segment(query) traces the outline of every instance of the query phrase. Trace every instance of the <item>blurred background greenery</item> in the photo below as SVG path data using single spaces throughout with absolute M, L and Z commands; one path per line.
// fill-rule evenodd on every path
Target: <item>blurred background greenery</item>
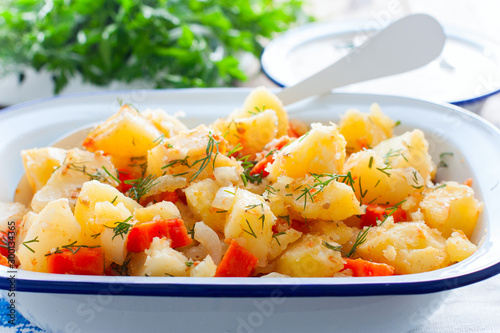
M 105 86 L 114 81 L 130 83 L 135 80 L 141 80 L 156 88 L 203 87 L 226 86 L 247 78 L 239 63 L 242 53 L 249 53 L 259 58 L 267 39 L 297 23 L 302 23 L 311 19 L 302 12 L 302 0 L 145 0 L 141 1 L 129 0 L 5 0 L 0 5 L 0 65 L 4 73 L 17 72 L 20 83 L 25 79 L 24 69 L 30 68 L 49 72 L 54 83 L 54 90 L 56 94 L 62 91 L 73 76 L 78 75 L 86 82 L 99 86 Z

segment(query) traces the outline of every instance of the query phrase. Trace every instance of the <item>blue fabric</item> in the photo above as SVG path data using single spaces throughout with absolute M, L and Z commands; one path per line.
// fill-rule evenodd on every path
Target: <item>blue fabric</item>
M 44 332 L 43 330 L 33 325 L 16 311 L 15 326 L 8 322 L 12 319 L 9 316 L 10 311 L 8 308 L 9 304 L 7 300 L 0 296 L 0 332 L 5 333 L 10 332 L 20 333 L 35 332 Z

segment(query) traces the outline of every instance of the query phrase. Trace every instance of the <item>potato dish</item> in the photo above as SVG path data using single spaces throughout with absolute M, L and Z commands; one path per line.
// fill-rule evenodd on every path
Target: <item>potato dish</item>
M 27 178 L 35 194 L 29 209 L 18 203 L 0 203 L 1 264 L 31 271 L 62 274 L 101 275 L 221 277 L 352 277 L 398 275 L 425 272 L 445 267 L 468 258 L 478 248 L 470 240 L 483 206 L 474 196 L 471 180 L 461 183 L 450 181 L 434 183 L 437 167 L 447 167 L 445 159 L 454 157 L 443 151 L 442 161 L 432 161 L 425 135 L 419 128 L 394 136 L 393 131 L 398 123 L 382 113 L 378 105 L 374 103 L 368 112 L 348 109 L 337 124 L 307 124 L 291 119 L 277 97 L 264 88 L 256 88 L 246 99 L 240 108 L 211 124 L 189 129 L 176 117 L 160 109 L 140 112 L 131 105 L 122 105 L 118 112 L 90 132 L 80 147 L 67 150 L 51 147 L 30 149 L 21 152 Z

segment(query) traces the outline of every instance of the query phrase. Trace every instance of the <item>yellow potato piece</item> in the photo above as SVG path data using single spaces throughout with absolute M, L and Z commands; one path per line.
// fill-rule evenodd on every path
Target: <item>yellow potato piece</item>
M 360 151 L 351 155 L 345 165 L 345 172 L 351 172 L 354 182 L 355 195 L 363 204 L 370 203 L 390 205 L 395 205 L 410 196 L 423 191 L 430 182 L 435 170 L 435 166 L 428 152 L 428 144 L 420 130 L 415 130 L 384 141 L 372 149 Z
M 327 176 L 316 178 L 309 176 L 290 184 L 284 195 L 285 204 L 293 211 L 300 214 L 303 218 L 324 220 L 328 221 L 337 220 L 342 220 L 351 216 L 361 214 L 364 212 L 351 187 L 343 183 L 336 180 L 332 180 L 333 177 Z
M 265 110 L 249 117 L 241 118 L 237 118 L 229 120 L 223 120 L 215 123 L 214 126 L 217 130 L 221 132 L 231 148 L 237 147 L 242 149 L 238 152 L 243 156 L 249 155 L 254 156 L 257 152 L 261 152 L 267 144 L 277 137 L 278 129 L 278 119 L 275 110 Z
M 71 244 L 76 241 L 80 245 L 87 245 L 81 242 L 80 237 L 81 227 L 75 218 L 69 206 L 67 199 L 58 199 L 47 204 L 41 212 L 32 220 L 28 230 L 24 239 L 24 243 L 20 245 L 17 254 L 21 264 L 22 269 L 40 272 L 47 272 L 47 263 L 45 255 L 56 248 Z
M 227 213 L 222 209 L 217 209 L 211 206 L 219 188 L 217 182 L 211 179 L 205 179 L 203 180 L 192 184 L 185 189 L 185 193 L 188 206 L 196 217 L 197 218 L 216 231 L 223 232 Z M 217 213 L 218 210 L 221 213 Z
M 183 131 L 187 131 L 188 129 L 176 116 L 168 114 L 167 112 L 161 109 L 157 109 L 151 110 L 150 109 L 142 112 L 142 116 L 147 119 L 151 121 L 158 130 L 164 134 L 166 138 L 171 137 Z
M 261 196 L 252 193 L 243 189 L 238 189 L 235 194 L 235 200 L 231 209 L 229 210 L 227 220 L 224 229 L 225 240 L 236 239 L 240 245 L 244 247 L 256 256 L 259 261 L 258 265 L 262 267 L 266 265 L 267 259 L 267 255 L 273 235 L 272 227 L 275 224 L 276 218 L 270 209 L 268 205 Z
M 304 135 L 283 148 L 279 152 L 275 154 L 275 161 L 266 168 L 270 173 L 269 178 L 272 182 L 276 181 L 279 176 L 286 176 L 294 178 L 301 178 L 311 173 L 318 174 L 328 173 L 332 174 L 336 173 L 339 174 L 343 171 L 346 154 L 345 149 L 346 141 L 340 133 L 336 125 L 324 126 L 320 124 L 311 124 L 312 129 Z
M 469 241 L 466 235 L 462 231 L 458 230 L 452 233 L 450 237 L 446 241 L 446 249 L 449 255 L 452 262 L 459 262 L 464 260 L 470 256 L 477 250 L 477 246 Z
M 75 211 L 75 216 L 82 229 L 82 239 L 88 242 L 92 242 L 93 238 L 92 236 L 100 232 L 102 227 L 96 223 L 95 209 L 96 203 L 106 201 L 111 203 L 112 202 L 115 206 L 121 203 L 128 209 L 131 215 L 133 214 L 135 209 L 143 207 L 132 199 L 124 195 L 115 188 L 111 186 L 94 180 L 89 182 L 84 183 L 76 202 Z
M 276 261 L 276 272 L 293 277 L 333 277 L 333 275 L 343 269 L 345 261 L 343 259 L 340 252 L 328 248 L 324 245 L 322 237 L 309 234 L 303 237 L 292 245 L 288 247 Z M 329 245 L 335 246 L 340 245 L 333 242 Z
M 93 180 L 97 180 L 101 182 L 110 184 L 114 186 L 119 185 L 116 181 L 117 171 L 107 156 L 102 155 L 102 152 L 98 152 L 92 153 L 75 148 L 68 151 L 65 159 L 61 167 L 54 171 L 44 187 L 37 192 L 33 197 L 32 204 L 33 211 L 40 212 L 48 202 L 61 198 L 67 198 L 72 209 L 75 207 L 76 199 L 83 184 L 88 181 Z
M 266 87 L 260 87 L 253 90 L 252 91 L 245 100 L 242 109 L 232 113 L 230 116 L 231 119 L 249 117 L 258 112 L 265 110 L 274 110 L 277 116 L 277 138 L 287 134 L 289 126 L 288 121 L 288 116 L 281 101 L 271 92 Z
M 368 231 L 366 241 L 357 248 L 356 255 L 364 259 L 389 264 L 395 268 L 395 274 L 410 274 L 431 271 L 448 266 L 451 262 L 448 254 L 446 250 L 446 240 L 437 230 L 429 228 L 423 221 L 419 222 L 410 222 L 394 223 L 391 216 L 379 227 L 373 227 Z
M 479 214 L 482 210 L 483 204 L 474 198 L 474 190 L 468 186 L 459 184 L 455 182 L 447 182 L 429 191 L 425 196 L 420 204 L 421 211 L 424 215 L 425 222 L 431 227 L 441 231 L 444 237 L 450 237 L 454 230 L 461 230 L 469 238 L 471 237 L 477 222 Z
M 395 126 L 395 122 L 387 116 L 382 113 L 378 104 L 372 104 L 370 107 L 370 114 L 364 113 L 354 109 L 348 110 L 341 118 L 339 125 L 340 133 L 343 135 L 347 142 L 346 149 L 348 153 L 353 153 L 359 151 L 364 148 L 372 148 L 382 141 L 391 137 L 393 129 Z
M 147 119 L 138 112 L 127 105 L 124 105 L 117 114 L 113 115 L 100 125 L 88 135 L 83 144 L 86 149 L 90 151 L 94 151 L 101 150 L 108 154 L 115 156 L 128 157 L 134 157 L 146 155 L 148 151 L 157 145 L 161 139 L 162 133 Z
M 57 168 L 61 166 L 66 156 L 66 152 L 64 149 L 52 147 L 47 147 L 43 148 L 37 148 L 26 150 L 22 150 L 21 153 L 26 176 L 32 188 L 34 193 L 38 192 L 47 182 Z

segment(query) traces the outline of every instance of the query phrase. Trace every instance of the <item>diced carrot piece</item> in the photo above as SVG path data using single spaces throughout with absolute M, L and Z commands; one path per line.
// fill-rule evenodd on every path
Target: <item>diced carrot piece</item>
M 130 180 L 137 179 L 138 177 L 139 176 L 125 169 L 118 169 L 118 178 L 120 181 L 120 183 L 117 188 L 120 192 L 124 193 L 128 191 L 133 185 L 134 184 L 129 184 L 125 183 L 125 181 Z
M 274 158 L 272 154 L 270 155 L 269 155 L 260 161 L 254 166 L 250 172 L 250 175 L 254 175 L 262 173 L 263 177 L 265 177 L 269 175 L 269 173 L 264 169 L 268 166 L 267 165 L 274 162 Z
M 173 248 L 181 247 L 189 245 L 192 241 L 192 238 L 188 235 L 187 230 L 184 223 L 182 219 L 171 219 L 167 221 L 168 228 L 169 234 L 169 238 L 172 241 L 171 246 Z
M 367 226 L 376 226 L 378 221 L 384 221 L 387 216 L 391 214 L 391 215 L 396 223 L 408 220 L 407 219 L 407 215 L 406 211 L 399 207 L 393 212 L 394 208 L 383 205 L 367 204 L 366 212 L 361 216 L 360 225 L 361 228 Z
M 60 252 L 51 254 L 47 256 L 47 265 L 49 273 L 64 274 L 89 275 L 104 275 L 104 259 L 101 248 L 85 248 L 80 248 L 64 249 Z
M 7 257 L 2 254 L 0 254 L 0 265 L 1 265 L 5 266 L 10 267 L 10 264 L 7 258 Z
M 394 275 L 394 267 L 383 263 L 376 263 L 361 259 L 355 259 L 344 258 L 346 262 L 343 269 L 351 269 L 354 277 L 380 276 L 387 276 Z
M 232 240 L 230 246 L 217 268 L 215 275 L 217 277 L 248 277 L 256 266 L 258 261 L 257 257 L 249 251 L 243 247 L 238 244 L 235 240 Z
M 463 182 L 463 184 L 468 186 L 471 187 L 472 187 L 473 179 L 471 178 L 468 179 Z
M 189 236 L 185 227 L 183 220 L 179 219 L 172 219 L 168 220 L 162 219 L 160 220 L 152 221 L 139 224 L 133 227 L 128 236 L 127 249 L 130 252 L 141 252 L 149 248 L 152 242 L 154 237 L 164 238 L 164 237 L 171 240 L 171 247 L 174 248 L 185 246 L 190 244 L 193 240 Z

